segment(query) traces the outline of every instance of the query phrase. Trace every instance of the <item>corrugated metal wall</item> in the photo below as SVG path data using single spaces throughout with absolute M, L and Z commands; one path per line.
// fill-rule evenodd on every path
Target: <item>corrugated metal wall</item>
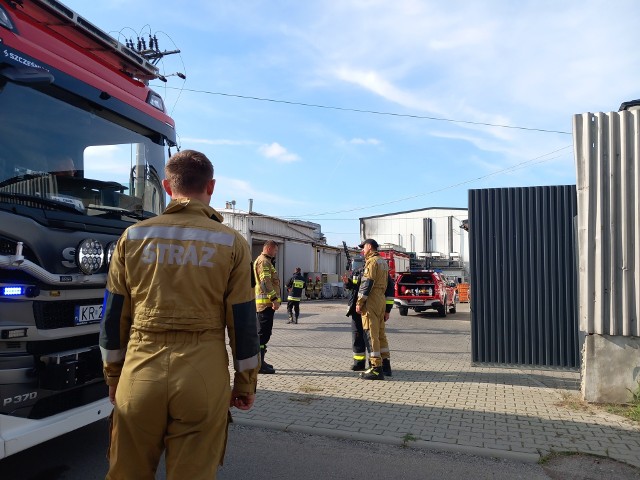
M 574 368 L 579 366 L 579 349 L 577 318 L 576 261 L 574 235 L 574 217 L 576 213 L 576 186 L 542 187 L 469 190 L 469 233 L 472 300 L 472 361 L 482 363 L 514 364 Z
M 639 276 L 640 268 L 640 110 L 595 114 L 587 113 L 574 116 L 574 143 L 577 173 L 578 199 L 578 227 L 580 286 L 579 313 L 580 329 L 588 334 L 631 336 L 640 336 L 638 317 L 640 310 Z

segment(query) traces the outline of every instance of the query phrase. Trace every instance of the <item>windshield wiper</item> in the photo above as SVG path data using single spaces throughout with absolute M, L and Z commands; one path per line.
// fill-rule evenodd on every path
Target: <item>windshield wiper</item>
M 24 203 L 29 203 L 36 204 L 40 207 L 49 207 L 60 210 L 71 212 L 82 215 L 83 213 L 74 206 L 65 202 L 47 198 L 31 195 L 2 191 L 0 191 L 0 196 L 14 200 L 18 200 Z
M 124 216 L 139 220 L 143 220 L 149 218 L 155 215 L 145 214 L 144 210 L 129 210 L 119 207 L 103 206 L 99 206 L 91 204 L 86 208 L 89 210 L 96 210 L 113 214 L 117 216 Z

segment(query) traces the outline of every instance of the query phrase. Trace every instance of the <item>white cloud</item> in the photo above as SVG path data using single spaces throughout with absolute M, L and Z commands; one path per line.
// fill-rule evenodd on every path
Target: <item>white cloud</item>
M 220 204 L 226 201 L 236 200 L 238 209 L 243 210 L 248 210 L 248 199 L 253 199 L 254 203 L 253 211 L 261 211 L 265 213 L 265 204 L 281 206 L 288 206 L 300 203 L 295 199 L 256 189 L 250 182 L 237 178 L 216 176 L 216 183 L 213 197 L 216 204 Z M 260 209 L 262 204 L 262 211 Z
M 349 141 L 349 143 L 357 145 L 372 145 L 376 146 L 381 144 L 381 143 L 378 139 L 370 138 L 366 139 L 358 138 L 354 138 Z
M 270 159 L 274 159 L 276 161 L 280 163 L 288 163 L 295 162 L 300 160 L 299 156 L 293 153 L 290 153 L 287 149 L 276 142 L 269 145 L 263 145 L 259 147 L 258 151 L 264 156 Z

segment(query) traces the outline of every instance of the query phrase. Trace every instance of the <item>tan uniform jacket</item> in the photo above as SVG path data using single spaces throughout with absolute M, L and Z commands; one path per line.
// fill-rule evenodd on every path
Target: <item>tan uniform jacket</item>
M 263 253 L 254 261 L 254 270 L 256 282 L 255 290 L 256 308 L 258 313 L 272 306 L 273 301 L 281 302 L 280 293 L 280 281 L 275 267 L 272 262 L 273 258 Z
M 389 278 L 387 261 L 380 256 L 378 252 L 370 251 L 366 256 L 364 269 L 358 294 L 357 303 L 363 311 L 370 310 L 371 304 L 375 304 L 377 306 L 382 305 L 382 314 L 384 314 L 386 299 L 386 292 Z
M 196 200 L 184 198 L 171 201 L 162 215 L 143 221 L 128 228 L 119 239 L 111 261 L 106 290 L 100 336 L 100 345 L 103 357 L 105 377 L 109 385 L 117 385 L 125 358 L 127 344 L 132 330 L 152 332 L 210 330 L 220 337 L 221 348 L 225 348 L 225 328 L 229 336 L 235 370 L 234 387 L 238 393 L 255 393 L 259 363 L 259 345 L 252 278 L 250 250 L 247 241 L 237 232 L 221 224 L 222 217 L 212 208 Z

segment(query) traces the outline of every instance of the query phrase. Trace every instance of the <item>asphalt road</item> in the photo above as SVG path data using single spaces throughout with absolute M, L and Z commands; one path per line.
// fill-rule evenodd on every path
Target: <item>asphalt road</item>
M 284 432 L 232 425 L 230 432 L 225 465 L 219 470 L 218 479 L 225 480 L 244 478 L 310 480 L 381 478 L 412 480 L 427 479 L 465 478 L 506 480 L 517 479 L 549 479 L 541 466 L 473 456 L 335 439 L 326 437 Z M 5 480 L 82 480 L 103 479 L 108 468 L 105 454 L 107 443 L 107 426 L 105 421 L 100 421 L 81 429 L 14 455 L 0 461 L 0 479 Z M 156 479 L 166 479 L 161 465 Z
M 218 480 L 246 478 L 289 480 L 360 480 L 364 478 L 380 478 L 409 480 L 462 479 L 484 480 L 551 479 L 574 480 L 623 480 L 640 479 L 638 470 L 610 460 L 579 456 L 555 458 L 543 465 L 517 462 L 456 453 L 407 448 L 355 441 L 349 441 L 314 435 L 308 435 L 231 425 L 225 465 L 219 469 Z M 103 420 L 0 461 L 0 479 L 5 480 L 85 480 L 104 479 L 107 469 L 107 462 L 105 458 L 107 423 Z M 161 463 L 156 479 L 162 480 L 166 477 Z

